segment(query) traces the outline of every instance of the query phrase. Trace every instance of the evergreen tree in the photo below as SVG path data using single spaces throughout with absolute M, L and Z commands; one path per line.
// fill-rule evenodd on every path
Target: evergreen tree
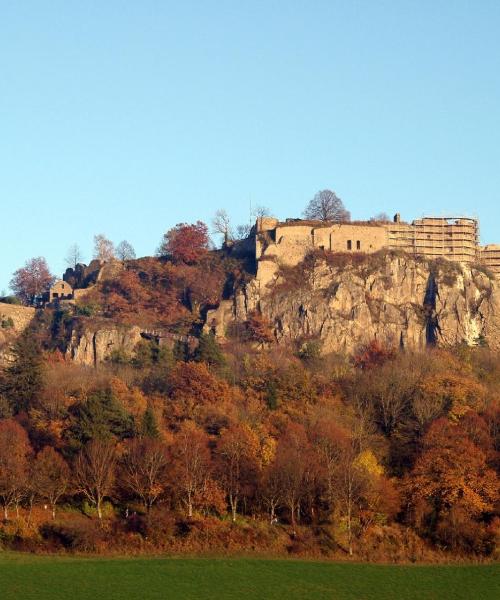
M 85 402 L 81 402 L 74 407 L 73 412 L 74 422 L 70 429 L 70 434 L 74 446 L 79 447 L 93 439 L 107 440 L 113 437 L 120 439 L 132 437 L 134 433 L 134 425 L 132 417 L 117 401 L 110 390 L 102 390 L 92 393 Z
M 211 332 L 208 334 L 202 334 L 199 339 L 199 344 L 195 352 L 194 358 L 198 362 L 204 362 L 209 365 L 219 367 L 225 366 L 226 363 L 225 358 L 219 345 L 217 342 L 214 334 Z
M 142 417 L 140 429 L 141 435 L 148 438 L 159 438 L 159 430 L 156 419 L 155 415 L 150 405 L 148 405 Z
M 15 414 L 27 410 L 34 405 L 43 385 L 43 377 L 42 356 L 40 347 L 37 341 L 30 332 L 25 332 L 19 338 L 13 348 L 14 360 L 7 370 L 5 378 L 3 382 L 3 394 L 9 403 Z

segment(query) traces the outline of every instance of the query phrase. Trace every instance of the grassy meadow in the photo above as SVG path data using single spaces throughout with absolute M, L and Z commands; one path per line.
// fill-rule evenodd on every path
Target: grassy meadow
M 492 600 L 500 597 L 500 569 L 498 565 L 476 566 L 401 566 L 319 562 L 290 560 L 234 559 L 191 559 L 181 558 L 129 559 L 48 557 L 5 553 L 0 555 L 0 599 L 6 600 L 202 600 L 254 599 L 259 600 L 454 600 Z

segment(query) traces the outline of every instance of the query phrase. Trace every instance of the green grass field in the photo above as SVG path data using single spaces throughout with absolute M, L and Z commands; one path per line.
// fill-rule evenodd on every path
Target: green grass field
M 374 599 L 387 600 L 484 600 L 500 598 L 500 566 L 393 566 L 316 562 L 287 560 L 229 559 L 117 559 L 38 557 L 28 555 L 0 553 L 0 600 L 157 600 L 224 600 L 228 599 L 287 600 L 370 600 Z

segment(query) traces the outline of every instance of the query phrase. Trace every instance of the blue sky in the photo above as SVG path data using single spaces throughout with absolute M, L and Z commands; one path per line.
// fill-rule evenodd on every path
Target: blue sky
M 237 223 L 248 221 L 249 203 L 267 205 L 278 217 L 297 216 L 318 189 L 335 189 L 355 218 L 367 218 L 380 211 L 399 212 L 408 220 L 427 214 L 464 213 L 480 217 L 483 243 L 500 242 L 498 211 L 500 177 L 500 4 L 497 0 L 344 1 L 262 2 L 74 1 L 0 0 L 0 291 L 7 288 L 12 272 L 32 256 L 45 255 L 54 272 L 61 274 L 68 246 L 78 242 L 88 260 L 91 256 L 93 234 L 103 232 L 116 242 L 128 238 L 140 256 L 154 253 L 163 232 L 180 221 L 209 220 L 217 208 L 225 207 Z

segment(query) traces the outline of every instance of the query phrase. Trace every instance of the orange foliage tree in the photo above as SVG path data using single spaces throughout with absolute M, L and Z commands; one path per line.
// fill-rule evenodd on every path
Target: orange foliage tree
M 480 521 L 483 515 L 492 510 L 499 497 L 499 481 L 494 471 L 487 466 L 485 454 L 469 438 L 466 431 L 459 425 L 454 424 L 443 418 L 434 422 L 425 436 L 423 443 L 423 452 L 417 460 L 413 469 L 404 480 L 403 487 L 410 510 L 409 518 L 425 532 L 433 537 L 439 536 L 439 526 L 453 515 L 460 514 L 468 519 L 470 523 Z
M 15 505 L 17 510 L 20 502 L 26 490 L 27 485 L 28 463 L 28 458 L 31 452 L 31 448 L 27 434 L 23 427 L 12 419 L 4 419 L 0 421 L 0 499 L 2 503 L 4 512 L 4 518 L 8 519 L 8 510 L 10 506 Z
M 209 242 L 208 228 L 206 224 L 200 221 L 193 224 L 182 223 L 178 224 L 173 228 L 166 232 L 161 243 L 158 253 L 161 256 L 170 258 L 176 263 L 195 264 L 207 253 Z

